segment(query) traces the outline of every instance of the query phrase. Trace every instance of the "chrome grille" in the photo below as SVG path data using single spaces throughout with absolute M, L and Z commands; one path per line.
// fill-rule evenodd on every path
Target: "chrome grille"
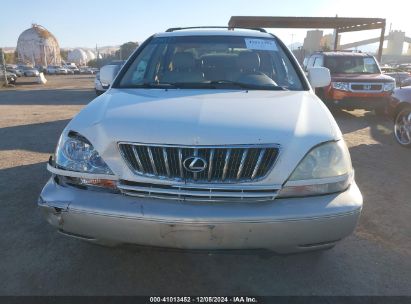
M 140 175 L 176 181 L 211 183 L 229 183 L 249 181 L 254 181 L 266 176 L 273 166 L 277 158 L 279 150 L 278 145 L 254 145 L 214 146 L 196 146 L 192 147 L 184 146 L 153 145 L 134 143 L 119 143 L 119 148 L 123 157 L 127 164 L 134 173 Z M 206 168 L 200 172 L 192 172 L 187 170 L 184 166 L 184 160 L 194 156 L 199 157 L 206 162 Z
M 383 84 L 381 83 L 350 83 L 350 85 L 351 91 L 356 92 L 381 92 L 383 89 Z
M 122 180 L 118 185 L 118 187 L 124 195 L 148 198 L 153 198 L 174 200 L 187 201 L 198 201 L 205 202 L 209 201 L 216 202 L 256 202 L 273 200 L 277 196 L 279 187 L 273 186 L 269 188 L 265 187 L 258 187 L 252 186 L 240 188 L 241 187 L 225 186 L 218 186 L 209 184 L 209 186 L 187 185 L 188 184 L 178 185 L 170 185 L 146 183 L 142 183 Z

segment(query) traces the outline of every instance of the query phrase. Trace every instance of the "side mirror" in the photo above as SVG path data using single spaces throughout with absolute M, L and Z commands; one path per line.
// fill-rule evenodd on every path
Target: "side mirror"
M 308 69 L 308 79 L 312 87 L 315 88 L 328 86 L 331 82 L 331 77 L 329 69 L 324 67 L 312 67 Z
M 120 66 L 118 65 L 105 65 L 107 66 L 103 66 L 100 70 L 100 82 L 101 82 L 103 86 L 108 87 L 112 84 L 116 76 L 120 69 Z

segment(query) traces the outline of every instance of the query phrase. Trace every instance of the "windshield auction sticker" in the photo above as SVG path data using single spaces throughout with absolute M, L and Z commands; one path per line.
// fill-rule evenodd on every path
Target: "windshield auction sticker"
M 246 47 L 249 49 L 258 50 L 276 51 L 278 50 L 276 44 L 274 40 L 262 39 L 245 38 Z

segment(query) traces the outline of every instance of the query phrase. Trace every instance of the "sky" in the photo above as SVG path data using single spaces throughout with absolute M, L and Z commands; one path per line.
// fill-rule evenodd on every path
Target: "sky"
M 387 19 L 387 34 L 391 24 L 393 30 L 400 30 L 405 31 L 407 36 L 411 36 L 411 26 L 408 0 L 373 1 L 367 0 L 346 0 L 342 1 L 322 0 L 296 0 L 292 1 L 286 0 L 205 0 L 201 1 L 191 0 L 102 0 L 97 1 L 83 0 L 58 1 L 54 0 L 36 0 L 12 1 L 0 0 L 2 11 L 0 22 L 0 47 L 15 47 L 20 33 L 35 23 L 42 25 L 55 35 L 61 47 L 88 47 L 118 45 L 128 41 L 142 42 L 154 33 L 163 31 L 170 27 L 208 25 L 227 25 L 231 16 L 238 15 L 265 16 L 294 16 L 333 17 L 337 15 L 341 17 L 374 17 Z M 306 30 L 290 29 L 267 29 L 271 32 L 279 36 L 287 45 L 293 42 L 303 42 Z M 379 36 L 379 30 L 342 34 L 341 43 L 345 43 Z M 326 30 L 324 34 L 333 32 Z

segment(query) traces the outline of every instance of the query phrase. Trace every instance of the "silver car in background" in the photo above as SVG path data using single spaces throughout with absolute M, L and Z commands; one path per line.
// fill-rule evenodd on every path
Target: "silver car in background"
M 52 75 L 64 75 L 69 74 L 69 73 L 68 69 L 61 66 L 55 65 L 49 65 L 48 67 L 47 65 L 46 73 Z
M 39 71 L 36 69 L 30 66 L 26 66 L 22 65 L 23 66 L 18 66 L 18 69 L 22 72 L 24 76 L 29 77 L 35 77 L 39 76 Z

